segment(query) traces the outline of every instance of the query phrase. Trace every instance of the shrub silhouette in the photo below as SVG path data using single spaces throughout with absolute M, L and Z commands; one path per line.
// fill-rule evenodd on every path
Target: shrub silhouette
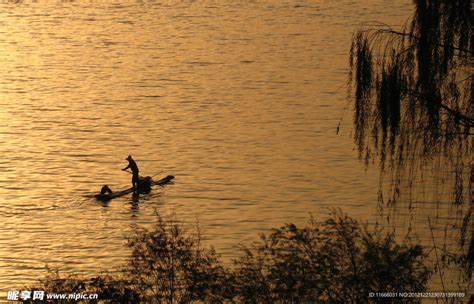
M 194 301 L 221 302 L 225 299 L 228 292 L 227 286 L 229 273 L 221 264 L 214 250 L 203 248 L 201 242 L 202 238 L 198 227 L 192 232 L 186 231 L 181 224 L 173 218 L 166 221 L 157 214 L 157 222 L 153 230 L 136 229 L 134 233 L 130 238 L 128 244 L 132 249 L 132 254 L 126 271 L 129 275 L 132 284 L 147 302 L 170 303 L 188 303 Z
M 132 250 L 129 260 L 119 274 L 105 274 L 87 279 L 73 275 L 61 279 L 58 272 L 53 272 L 41 282 L 41 288 L 27 288 L 27 290 L 42 290 L 59 293 L 98 293 L 99 301 L 88 301 L 87 303 L 215 303 L 231 302 L 252 303 L 354 303 L 386 303 L 395 302 L 416 303 L 420 301 L 415 298 L 369 298 L 369 292 L 421 292 L 426 290 L 426 284 L 431 274 L 430 269 L 424 265 L 425 255 L 420 245 L 396 244 L 394 236 L 376 229 L 371 231 L 357 221 L 339 212 L 334 212 L 332 216 L 320 224 L 311 219 L 305 227 L 299 228 L 293 224 L 287 224 L 267 235 L 261 234 L 261 240 L 250 247 L 241 246 L 242 256 L 234 261 L 234 268 L 230 269 L 223 266 L 214 250 L 203 247 L 201 234 L 198 227 L 190 231 L 173 217 L 165 220 L 158 213 L 156 225 L 149 230 L 136 227 L 127 244 Z
M 269 236 L 262 235 L 260 241 L 251 248 L 243 247 L 244 254 L 236 263 L 235 274 L 238 299 L 243 302 L 312 303 L 368 303 L 369 292 L 424 292 L 431 272 L 423 263 L 426 256 L 420 245 L 396 244 L 393 234 L 385 234 L 378 230 L 370 232 L 358 222 L 340 213 L 334 213 L 331 218 L 320 224 L 311 219 L 306 227 L 298 228 L 293 224 L 287 224 L 279 229 L 275 229 Z M 408 302 L 418 302 L 418 299 L 372 298 L 373 302 L 393 303 Z

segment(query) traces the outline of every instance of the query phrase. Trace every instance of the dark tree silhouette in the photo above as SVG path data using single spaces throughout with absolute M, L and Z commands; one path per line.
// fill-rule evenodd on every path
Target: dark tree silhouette
M 373 230 L 339 211 L 333 211 L 332 216 L 320 224 L 311 219 L 305 227 L 298 227 L 293 224 L 287 224 L 267 235 L 261 235 L 261 240 L 250 247 L 243 247 L 243 255 L 235 261 L 237 267 L 234 272 L 238 303 L 247 303 L 420 303 L 422 299 L 412 298 L 369 298 L 370 292 L 422 292 L 427 290 L 427 283 L 433 271 L 425 264 L 427 255 L 422 246 L 412 244 L 408 237 L 402 244 L 397 244 L 394 234 L 384 232 L 378 228 Z
M 472 270 L 474 263 L 474 203 L 473 199 L 474 167 L 472 160 L 473 145 L 474 107 L 473 103 L 474 83 L 473 65 L 474 45 L 471 0 L 414 0 L 415 11 L 411 22 L 398 32 L 386 25 L 378 23 L 365 24 L 354 36 L 350 53 L 350 96 L 355 102 L 355 141 L 361 158 L 368 160 L 379 159 L 381 166 L 380 206 L 395 206 L 403 189 L 409 201 L 420 188 L 419 183 L 423 178 L 423 169 L 431 168 L 435 190 L 450 181 L 449 191 L 437 191 L 454 204 L 460 229 L 459 238 L 463 253 L 463 261 L 467 267 L 468 277 L 472 279 Z M 387 185 L 382 179 L 386 176 L 390 177 L 389 199 L 384 198 Z
M 320 223 L 311 218 L 307 225 L 299 227 L 293 224 L 287 224 L 267 234 L 262 234 L 260 240 L 250 247 L 243 246 L 234 268 L 227 268 L 220 261 L 215 251 L 204 246 L 198 225 L 187 230 L 174 216 L 163 218 L 158 214 L 156 223 L 151 229 L 135 228 L 127 243 L 131 250 L 129 261 L 121 270 L 88 278 L 78 274 L 60 275 L 59 271 L 52 271 L 35 286 L 27 286 L 22 290 L 42 290 L 46 293 L 77 294 L 98 294 L 98 299 L 80 303 L 96 304 L 101 303 L 161 303 L 295 303 L 421 303 L 421 298 L 402 298 L 370 297 L 378 292 L 427 292 L 427 283 L 432 273 L 432 268 L 423 247 L 414 243 L 410 236 L 398 241 L 393 234 L 376 227 L 369 227 L 335 209 L 329 218 Z M 41 303 L 79 303 L 71 299 L 57 299 Z M 29 298 L 21 303 L 40 303 Z

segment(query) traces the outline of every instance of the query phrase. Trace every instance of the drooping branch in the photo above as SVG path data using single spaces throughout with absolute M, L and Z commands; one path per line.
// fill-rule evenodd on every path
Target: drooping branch
M 448 225 L 452 227 L 461 227 L 461 241 L 457 261 L 466 261 L 465 273 L 468 280 L 472 280 L 472 266 L 474 262 L 474 232 L 466 228 L 474 225 L 472 190 L 474 183 L 474 167 L 472 163 L 474 148 L 474 73 L 472 68 L 474 64 L 474 29 L 471 16 L 471 0 L 414 0 L 415 12 L 410 25 L 396 31 L 383 23 L 371 23 L 369 30 L 366 25 L 353 38 L 350 56 L 349 86 L 354 98 L 354 110 L 355 142 L 359 151 L 359 157 L 364 158 L 366 165 L 370 164 L 369 159 L 377 158 L 380 166 L 379 210 L 395 210 L 396 202 L 407 203 L 407 207 L 411 209 L 415 201 L 438 202 L 449 202 L 453 204 Z M 427 197 L 427 187 L 434 196 Z M 451 215 L 456 224 L 451 224 Z
M 456 166 L 463 159 L 472 159 L 472 131 L 474 124 L 474 108 L 473 104 L 474 92 L 474 74 L 472 70 L 474 50 L 473 28 L 471 24 L 471 0 L 415 0 L 416 12 L 410 25 L 399 31 L 381 23 L 364 24 L 363 29 L 357 32 L 353 40 L 350 56 L 350 86 L 353 92 L 355 109 L 354 114 L 355 140 L 360 156 L 367 159 L 377 156 L 381 164 L 381 171 L 390 168 L 398 180 L 402 179 L 400 175 L 404 168 L 413 173 L 409 168 L 420 161 L 429 163 L 437 153 L 441 153 Z M 389 162 L 389 166 L 384 166 L 385 162 Z
M 418 39 L 420 38 L 410 33 L 398 31 L 391 29 L 367 29 L 369 30 L 361 31 L 366 33 L 370 32 L 374 32 L 377 34 L 389 34 L 398 36 L 405 37 L 416 40 L 420 40 Z M 462 48 L 456 46 L 443 44 L 444 43 L 436 43 L 435 45 L 439 47 L 445 48 L 449 48 L 453 50 L 455 50 L 461 53 L 466 53 L 470 55 L 470 56 L 474 56 L 474 51 L 468 49 Z

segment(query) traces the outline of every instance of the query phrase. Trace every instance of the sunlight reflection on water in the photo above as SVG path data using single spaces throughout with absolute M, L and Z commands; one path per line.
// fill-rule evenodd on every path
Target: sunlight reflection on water
M 15 287 L 45 274 L 44 266 L 94 273 L 122 263 L 127 255 L 125 237 L 132 224 L 149 225 L 153 220 L 153 211 L 177 213 L 180 219 L 193 224 L 198 218 L 209 240 L 228 262 L 234 256 L 238 242 L 250 243 L 262 231 L 286 222 L 305 223 L 311 213 L 317 218 L 323 218 L 331 207 L 339 207 L 358 218 L 369 219 L 375 215 L 377 176 L 374 171 L 364 171 L 352 144 L 350 108 L 346 110 L 340 136 L 336 134 L 336 127 L 347 103 L 345 92 L 348 50 L 352 33 L 361 21 L 381 19 L 390 24 L 400 24 L 408 17 L 412 1 L 325 1 L 300 5 L 227 2 L 211 6 L 201 3 L 168 5 L 151 2 L 122 4 L 112 3 L 75 3 L 2 4 L 0 43 L 0 136 L 1 140 L 0 213 L 0 284 L 2 288 Z M 137 207 L 130 206 L 130 196 L 102 205 L 87 196 L 106 183 L 116 190 L 128 186 L 131 177 L 121 171 L 128 153 L 136 158 L 143 175 L 172 174 L 176 176 L 176 184 L 155 191 Z

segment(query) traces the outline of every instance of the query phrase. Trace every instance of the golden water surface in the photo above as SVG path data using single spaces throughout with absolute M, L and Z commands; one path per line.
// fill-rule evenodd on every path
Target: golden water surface
M 164 214 L 175 212 L 178 218 L 188 223 L 199 222 L 209 243 L 228 261 L 238 254 L 236 246 L 240 243 L 248 244 L 257 239 L 258 233 L 287 222 L 305 223 L 310 213 L 317 219 L 325 218 L 331 207 L 338 207 L 356 218 L 371 219 L 376 215 L 377 168 L 366 170 L 358 160 L 352 139 L 352 105 L 346 101 L 348 54 L 352 35 L 361 22 L 378 20 L 393 25 L 402 24 L 412 12 L 411 1 L 371 0 L 318 1 L 140 1 L 132 2 L 90 1 L 68 2 L 47 1 L 0 4 L 0 291 L 17 289 L 46 274 L 45 265 L 63 271 L 96 274 L 122 264 L 128 255 L 125 238 L 134 224 L 146 226 L 153 222 L 155 209 Z M 143 175 L 176 175 L 175 183 L 141 197 L 138 206 L 127 196 L 102 204 L 89 197 L 105 183 L 115 190 L 129 187 L 131 176 L 122 171 L 129 153 L 136 159 Z M 336 128 L 342 116 L 341 132 L 337 136 Z

